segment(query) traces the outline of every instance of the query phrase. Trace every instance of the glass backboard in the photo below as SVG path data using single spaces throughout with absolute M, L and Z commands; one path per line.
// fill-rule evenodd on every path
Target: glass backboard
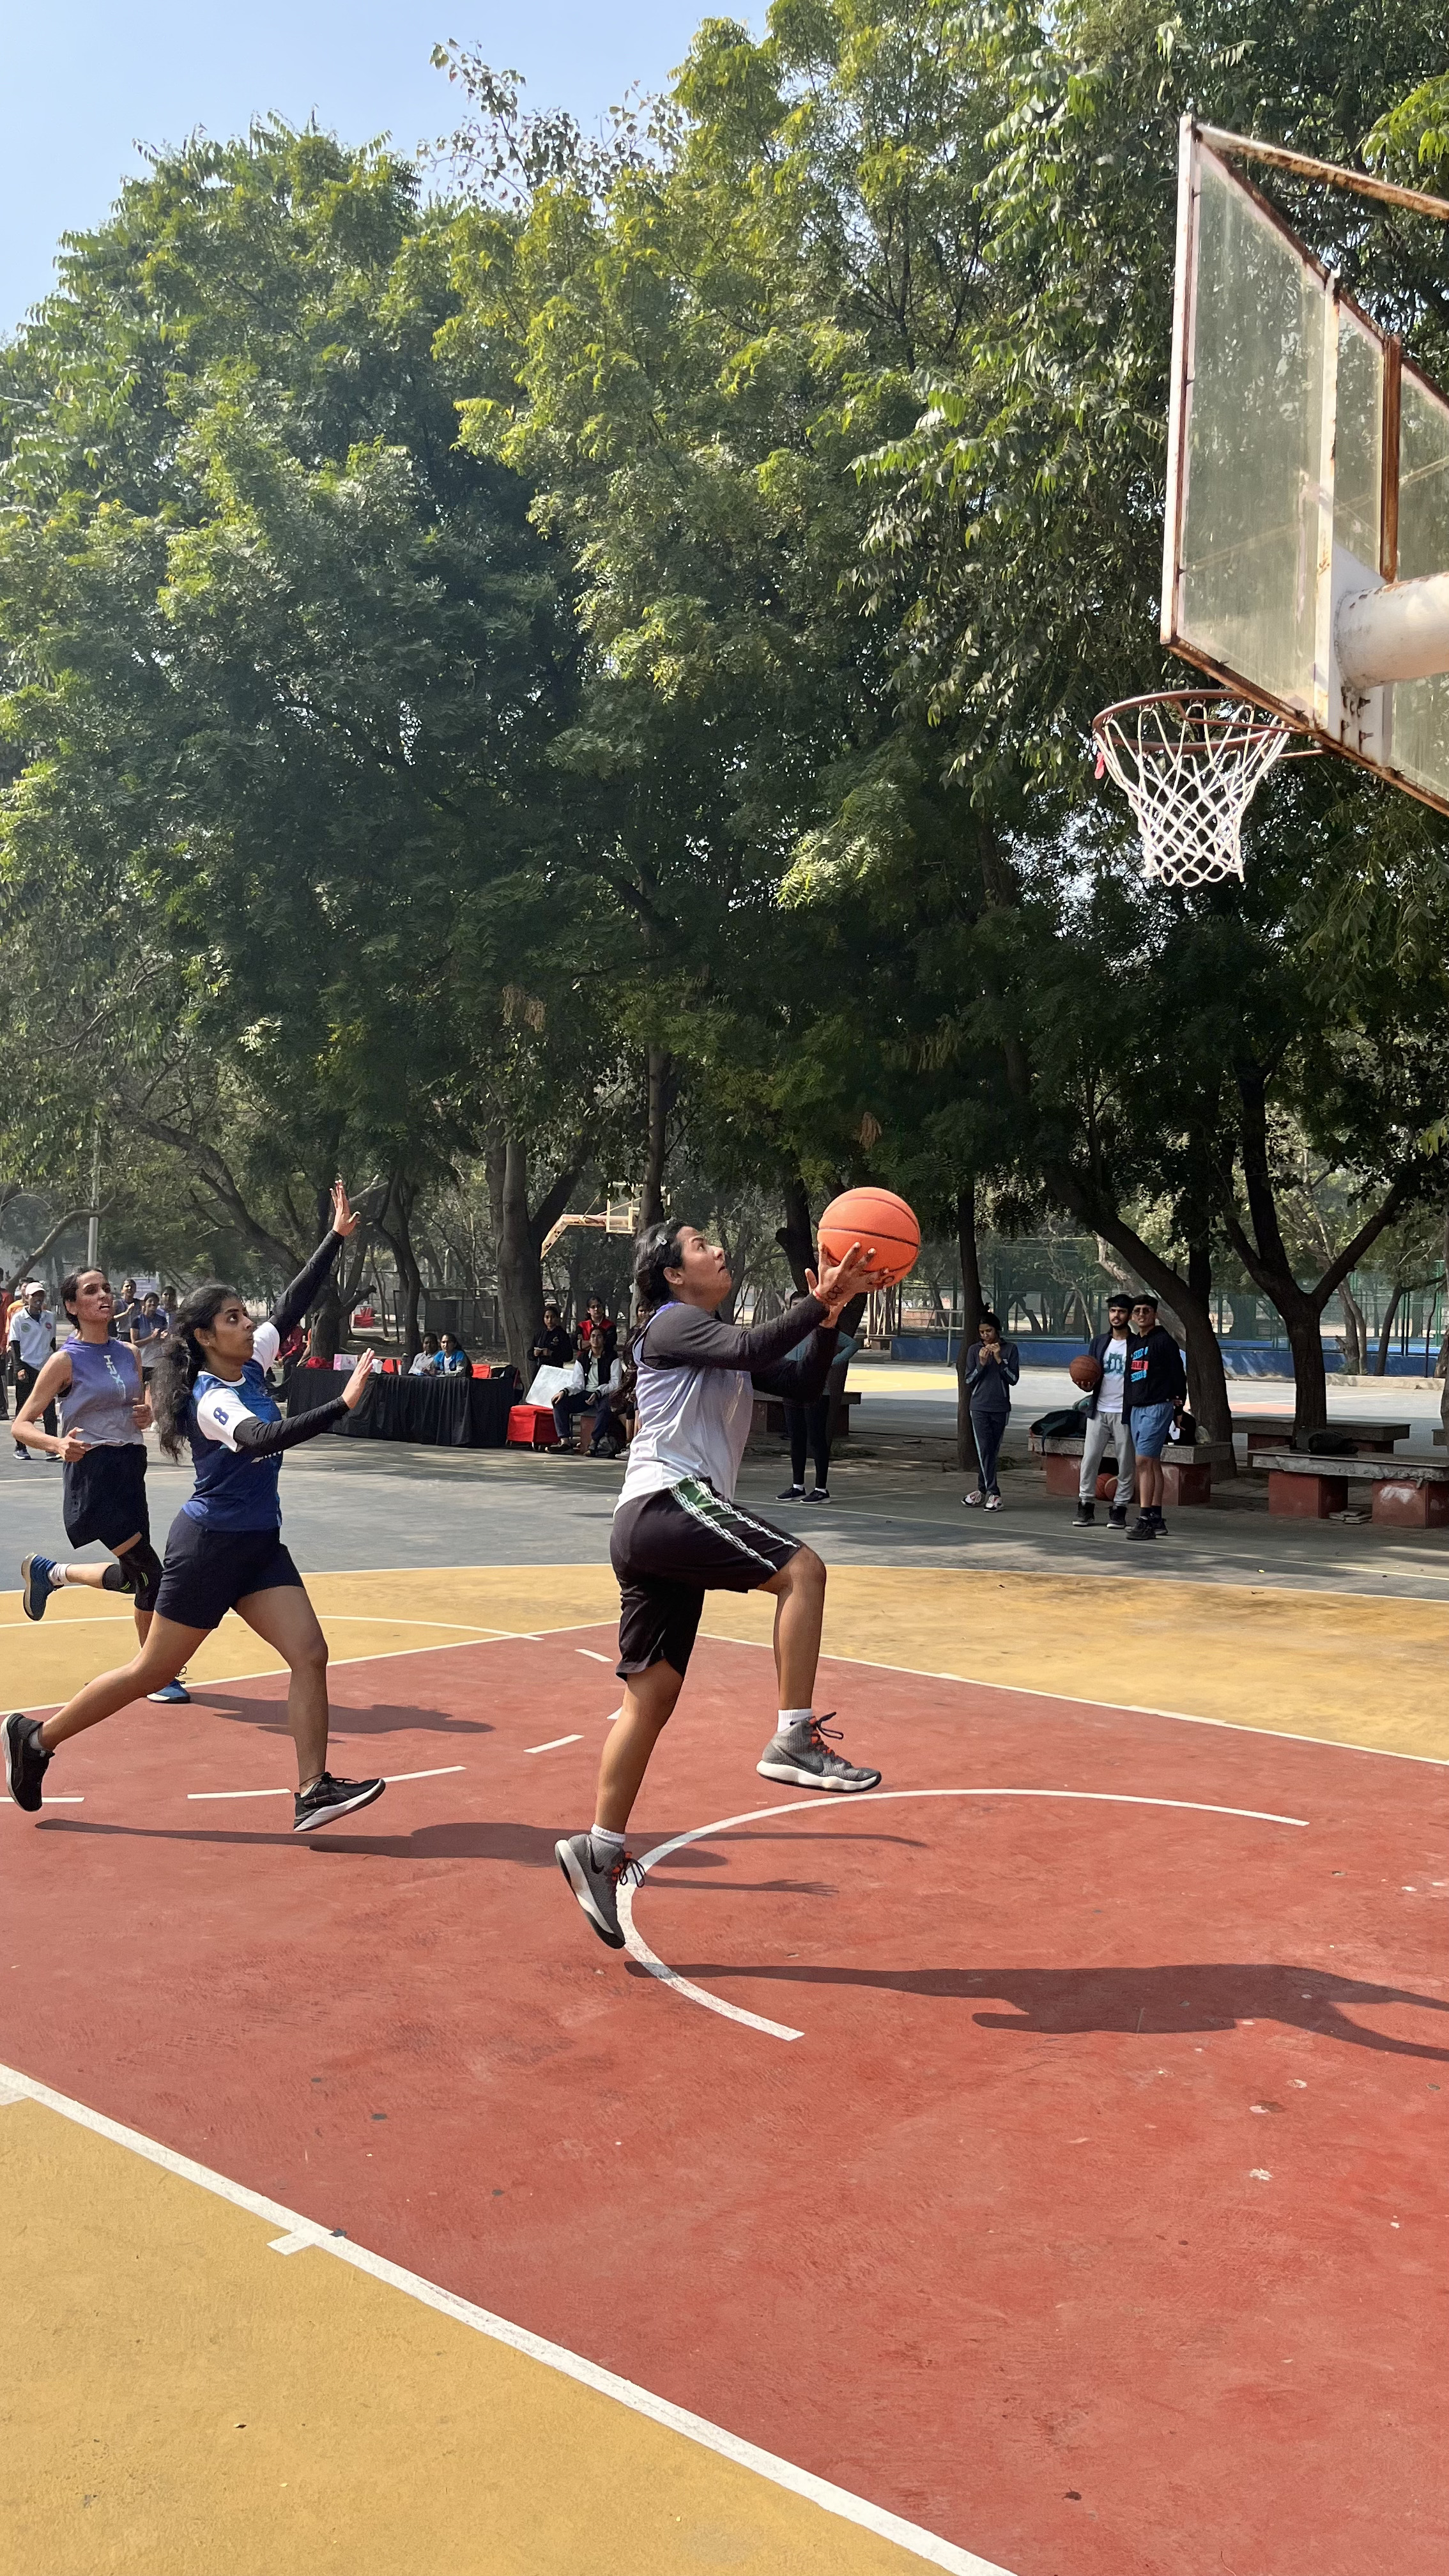
M 1163 642 L 1234 692 L 1276 710 L 1304 732 L 1449 812 L 1449 676 L 1401 681 L 1358 692 L 1345 686 L 1338 662 L 1334 623 L 1343 600 L 1449 569 L 1449 403 L 1351 299 L 1278 213 L 1186 119 L 1182 135 L 1162 620 Z

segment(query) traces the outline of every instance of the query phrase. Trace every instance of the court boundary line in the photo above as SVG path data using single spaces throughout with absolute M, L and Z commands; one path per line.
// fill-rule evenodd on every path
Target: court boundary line
M 1099 1709 L 1110 1714 L 1138 1714 L 1291 1744 L 1300 1743 L 1376 1758 L 1396 1759 L 1449 1770 L 1449 1758 L 1263 1727 L 1154 1705 L 1121 1702 L 982 1676 L 945 1673 L 934 1668 L 902 1666 L 822 1648 L 820 1660 L 904 1676 L 1057 1701 L 1063 1705 Z M 437 1646 L 383 1650 L 374 1655 L 329 1658 L 329 1670 L 409 1656 L 465 1650 L 470 1646 L 509 1642 L 540 1642 L 613 1624 L 603 1616 L 538 1632 L 488 1631 Z M 708 1642 L 741 1646 L 754 1651 L 772 1651 L 767 1640 L 716 1635 L 702 1628 Z M 223 1678 L 210 1687 L 218 1691 L 240 1681 L 281 1676 L 274 1668 L 260 1668 Z M 110 1619 L 71 1620 L 64 1625 L 122 1624 L 120 1616 Z M 35 1702 L 25 1713 L 64 1704 Z M 326 1611 L 318 1616 L 345 1619 L 352 1613 Z M 197 1684 L 198 1693 L 204 1697 L 208 1685 Z
M 851 1803 L 857 1805 L 920 1798 L 998 1798 L 1041 1799 L 1175 1809 L 1308 1829 L 1311 1821 L 1263 1811 L 1240 1810 L 1209 1802 L 1052 1788 L 993 1787 L 925 1788 L 857 1792 Z M 629 1954 L 647 1973 L 685 1999 L 734 2022 L 789 2043 L 805 2037 L 804 2032 L 753 2013 L 701 1987 L 659 1958 L 636 1928 L 633 1916 L 634 1888 L 621 1881 L 618 1892 L 618 1910 Z M 680 1849 L 739 1826 L 797 1812 L 831 1813 L 817 1796 L 747 1811 L 680 1833 L 638 1857 L 641 1886 L 653 1868 Z
M 1008 2571 L 728 2431 L 588 2359 L 451 2292 L 380 2255 L 14 2069 L 0 2063 L 0 2104 L 28 2100 L 276 2227 L 281 2233 L 268 2249 L 288 2254 L 309 2248 L 324 2252 L 424 2305 L 582 2385 L 835 2516 L 872 2533 L 953 2576 L 1010 2576 Z

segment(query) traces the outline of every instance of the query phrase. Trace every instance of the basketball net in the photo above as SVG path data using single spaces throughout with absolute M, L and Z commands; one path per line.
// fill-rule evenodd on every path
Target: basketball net
M 1292 731 L 1281 719 L 1215 691 L 1176 691 L 1127 700 L 1106 709 L 1094 719 L 1098 779 L 1108 770 L 1127 798 L 1138 825 L 1146 872 L 1151 879 L 1172 887 L 1191 888 L 1243 876 L 1240 827 L 1255 790 L 1292 741 Z

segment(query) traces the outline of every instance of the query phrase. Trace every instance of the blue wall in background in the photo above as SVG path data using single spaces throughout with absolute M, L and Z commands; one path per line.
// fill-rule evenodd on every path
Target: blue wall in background
M 1268 1377 L 1292 1380 L 1291 1357 L 1286 1345 L 1227 1340 L 1221 1343 L 1226 1373 L 1234 1377 Z M 1017 1341 L 1023 1366 L 1064 1367 L 1086 1347 L 1080 1339 L 1027 1336 Z M 938 1365 L 947 1363 L 947 1339 L 941 1335 L 910 1334 L 894 1336 L 890 1352 L 893 1360 Z M 1386 1374 L 1391 1377 L 1432 1375 L 1434 1352 L 1426 1365 L 1422 1347 L 1406 1353 L 1390 1352 Z M 1327 1374 L 1339 1374 L 1342 1357 L 1337 1347 L 1324 1344 L 1324 1358 Z M 954 1365 L 959 1349 L 959 1338 L 951 1337 L 950 1360 Z

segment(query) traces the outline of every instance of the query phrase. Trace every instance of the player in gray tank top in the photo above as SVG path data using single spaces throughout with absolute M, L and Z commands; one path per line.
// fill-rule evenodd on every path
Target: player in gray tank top
M 42 1618 L 52 1592 L 70 1586 L 129 1593 L 140 1639 L 149 1631 L 162 1565 L 151 1543 L 145 1487 L 145 1429 L 151 1419 L 139 1363 L 132 1345 L 111 1335 L 114 1301 L 106 1273 L 96 1269 L 74 1273 L 62 1283 L 62 1300 L 73 1329 L 47 1362 L 15 1423 L 15 1435 L 30 1447 L 65 1463 L 63 1514 L 67 1537 L 75 1548 L 99 1542 L 116 1562 L 61 1562 L 35 1552 L 22 1560 L 22 1605 L 28 1618 Z M 55 1437 L 45 1432 L 40 1417 L 50 1402 L 58 1403 L 61 1428 Z M 168 1696 L 185 1700 L 188 1695 L 180 1684 Z

